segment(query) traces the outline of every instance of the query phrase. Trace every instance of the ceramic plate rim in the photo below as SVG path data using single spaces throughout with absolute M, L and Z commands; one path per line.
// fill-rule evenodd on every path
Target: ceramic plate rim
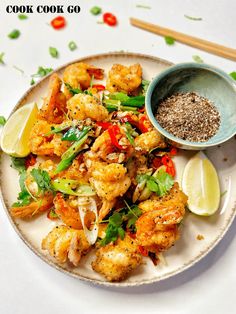
M 118 283 L 103 281 L 104 280 L 93 279 L 77 274 L 65 269 L 51 260 L 45 255 L 44 255 L 37 250 L 23 234 L 18 227 L 18 225 L 11 216 L 7 208 L 3 191 L 2 186 L 2 180 L 0 180 L 0 196 L 3 207 L 6 213 L 9 220 L 15 231 L 23 242 L 27 245 L 30 250 L 46 263 L 55 269 L 74 278 L 87 282 L 98 285 L 109 287 L 131 287 L 144 285 L 156 283 L 171 277 L 175 276 L 188 269 L 194 265 L 207 255 L 220 241 L 224 236 L 228 230 L 231 225 L 236 214 L 236 204 L 234 204 L 231 215 L 230 215 L 220 233 L 210 245 L 196 257 L 188 263 L 183 265 L 177 269 L 173 271 L 152 279 L 144 280 L 137 282 L 118 282 Z M 57 72 L 70 65 L 77 62 L 85 62 L 92 59 L 97 59 L 115 57 L 125 57 L 142 58 L 158 62 L 172 67 L 173 63 L 163 59 L 153 56 L 145 54 L 140 53 L 122 52 L 110 52 L 108 53 L 102 53 L 91 55 L 76 59 L 72 61 L 68 62 L 57 68 L 44 77 L 38 82 L 27 90 L 19 100 L 11 112 L 10 115 L 23 105 L 25 99 L 33 90 L 44 82 L 53 73 Z M 0 161 L 2 156 L 3 152 L 1 150 L 0 155 Z M 1 170 L 0 173 L 1 176 Z

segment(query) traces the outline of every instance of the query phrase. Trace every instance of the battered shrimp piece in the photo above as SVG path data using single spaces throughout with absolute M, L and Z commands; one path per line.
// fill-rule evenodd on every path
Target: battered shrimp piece
M 92 77 L 93 75 L 95 79 L 103 79 L 103 75 L 104 71 L 102 69 L 94 67 L 84 63 L 80 62 L 81 63 L 76 63 L 71 65 L 66 68 L 63 75 L 63 79 L 66 84 L 70 85 L 70 87 L 74 88 L 78 88 L 84 90 L 90 87 Z M 68 100 L 72 95 L 69 91 L 69 90 L 65 85 L 65 87 L 64 91 L 67 97 Z
M 17 218 L 31 218 L 36 214 L 44 212 L 49 209 L 53 206 L 53 195 L 49 193 L 48 193 L 36 201 L 32 201 L 30 204 L 22 206 L 16 207 L 11 207 L 10 212 L 12 217 Z
M 72 197 L 67 200 L 63 199 L 63 194 L 59 193 L 57 193 L 56 197 L 55 197 L 53 202 L 55 207 L 55 211 L 56 213 L 63 222 L 69 227 L 76 229 L 83 229 L 79 213 L 78 208 L 77 200 L 73 197 L 72 199 Z
M 131 94 L 136 91 L 136 90 L 140 85 L 142 81 L 142 69 L 140 65 L 141 64 L 135 64 L 130 66 L 126 66 L 119 64 L 114 64 L 108 74 L 108 78 L 106 84 L 106 89 L 112 93 L 115 92 L 124 92 L 128 94 Z
M 72 97 L 67 103 L 68 112 L 68 116 L 72 119 L 85 120 L 83 119 L 89 118 L 94 121 L 102 121 L 107 119 L 108 117 L 108 112 L 106 108 L 99 104 L 99 101 L 94 97 L 90 95 L 82 94 L 77 94 Z
M 57 134 L 54 134 L 52 141 L 53 149 L 55 155 L 60 156 L 71 146 L 71 142 L 69 141 L 62 141 L 61 139 L 61 135 Z
M 105 246 L 98 249 L 96 253 L 96 260 L 92 261 L 92 266 L 93 270 L 105 276 L 107 280 L 112 281 L 120 281 L 126 278 L 130 272 L 137 268 L 141 263 L 142 259 L 141 255 L 137 251 L 137 245 L 133 239 L 131 239 L 127 234 L 124 239 L 125 240 L 118 239 L 116 243 L 114 244 L 111 243 Z
M 114 163 L 107 165 L 104 163 L 96 163 L 91 174 L 91 178 L 90 181 L 96 191 L 98 196 L 109 201 L 111 201 L 117 197 L 122 195 L 126 193 L 126 192 L 130 186 L 131 182 L 130 178 L 126 175 L 127 169 L 123 165 Z
M 58 226 L 53 229 L 42 241 L 42 249 L 45 250 L 60 263 L 64 263 L 67 261 L 71 262 L 74 266 L 78 266 L 82 256 L 86 254 L 89 250 L 90 246 L 85 237 L 83 230 L 75 230 L 63 225 L 62 226 Z
M 156 147 L 165 148 L 166 146 L 166 144 L 163 138 L 159 132 L 155 130 L 153 130 L 142 134 L 135 138 L 135 145 L 136 149 L 139 149 L 145 152 L 147 152 Z
M 61 123 L 67 110 L 66 107 L 66 98 L 61 89 L 62 82 L 58 75 L 56 73 L 52 75 L 51 75 L 49 83 L 49 92 L 47 96 L 44 101 L 42 108 L 40 109 L 39 116 L 40 119 L 44 119 L 49 122 L 54 123 Z

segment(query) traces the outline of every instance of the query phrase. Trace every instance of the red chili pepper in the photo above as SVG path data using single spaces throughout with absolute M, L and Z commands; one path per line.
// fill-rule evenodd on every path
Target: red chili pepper
M 128 231 L 128 235 L 133 239 L 136 239 L 136 233 L 131 233 L 133 232 Z
M 161 166 L 163 165 L 162 160 L 162 158 L 160 157 L 155 157 L 152 162 L 152 166 L 156 169 L 157 169 Z
M 110 26 L 113 26 L 117 25 L 117 20 L 116 16 L 111 13 L 104 13 L 103 15 L 103 19 L 104 23 L 105 23 Z
M 139 123 L 139 128 L 142 133 L 144 133 L 148 132 L 148 128 L 150 125 L 150 124 L 147 117 L 145 115 L 141 117 Z
M 126 147 L 123 147 L 123 146 L 119 144 L 117 137 L 117 135 L 121 134 L 120 133 L 120 129 L 119 126 L 115 125 L 112 125 L 112 126 L 108 128 L 108 130 L 111 140 L 112 144 L 116 147 L 121 150 L 124 149 L 126 149 Z
M 105 130 L 112 126 L 113 125 L 109 122 L 96 122 L 97 125 L 101 127 L 103 127 L 101 128 Z
M 174 164 L 170 157 L 166 155 L 164 155 L 161 160 L 164 166 L 165 164 L 166 168 L 166 172 L 170 174 L 170 175 L 174 177 L 176 173 Z
M 57 30 L 65 27 L 66 23 L 66 21 L 64 17 L 63 16 L 59 16 L 55 18 L 50 22 L 50 23 L 53 28 Z
M 145 107 L 141 107 L 143 108 L 139 108 L 137 111 L 141 113 L 143 113 L 145 111 Z
M 139 251 L 141 255 L 145 256 L 146 258 L 148 255 L 148 250 L 143 247 L 144 246 L 139 245 L 138 248 Z
M 94 88 L 98 90 L 98 91 L 102 91 L 105 90 L 105 86 L 101 84 L 96 84 L 92 85 L 92 88 Z
M 36 164 L 36 158 L 38 157 L 34 156 L 36 155 L 30 154 L 26 157 L 25 161 L 25 165 L 26 169 L 29 169 L 27 168 Z
M 178 153 L 178 149 L 175 147 L 171 147 L 170 151 L 170 155 L 173 156 L 174 156 Z

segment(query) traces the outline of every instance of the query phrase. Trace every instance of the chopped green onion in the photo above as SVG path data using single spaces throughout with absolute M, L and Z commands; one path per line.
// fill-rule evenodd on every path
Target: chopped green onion
M 76 50 L 77 48 L 77 46 L 75 42 L 74 41 L 70 41 L 68 45 L 69 49 L 72 51 Z
M 3 51 L 1 54 L 0 52 L 0 64 L 5 64 L 3 58 L 5 54 Z
M 175 39 L 174 38 L 169 36 L 166 36 L 164 37 L 166 44 L 171 45 L 173 45 L 175 43 Z
M 55 190 L 58 191 L 59 191 L 65 194 L 79 196 L 92 196 L 96 195 L 95 191 L 92 189 L 90 185 L 86 184 L 80 184 L 79 181 L 75 180 L 73 180 L 60 178 L 52 181 L 52 185 Z
M 6 121 L 5 117 L 4 116 L 0 116 L 0 124 L 1 126 L 5 125 Z
M 197 21 L 201 21 L 203 19 L 200 17 L 193 17 L 185 14 L 184 17 L 191 20 Z
M 58 50 L 54 47 L 49 47 L 49 51 L 50 55 L 54 58 L 58 58 L 59 54 Z
M 20 31 L 16 29 L 13 30 L 13 31 L 8 34 L 8 37 L 11 39 L 17 39 L 20 35 Z
M 13 64 L 13 68 L 20 72 L 23 76 L 24 73 L 24 70 L 23 70 L 18 67 L 14 65 Z
M 90 13 L 94 15 L 99 15 L 102 11 L 102 9 L 100 7 L 96 6 L 95 6 L 90 9 Z
M 201 57 L 197 55 L 193 55 L 192 58 L 196 63 L 203 63 L 204 62 L 201 58 Z
M 151 9 L 151 7 L 147 5 L 137 4 L 136 7 L 139 8 L 147 9 Z

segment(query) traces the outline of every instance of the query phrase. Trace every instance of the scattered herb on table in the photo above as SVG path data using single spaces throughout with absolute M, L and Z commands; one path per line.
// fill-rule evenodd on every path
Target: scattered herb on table
M 90 9 L 90 13 L 94 15 L 98 15 L 101 14 L 102 10 L 100 7 L 96 6 L 95 6 Z
M 136 7 L 139 8 L 147 9 L 151 9 L 151 7 L 147 5 L 137 4 L 136 3 Z
M 41 78 L 45 76 L 54 70 L 51 68 L 45 68 L 41 66 L 39 67 L 38 68 L 37 74 L 36 72 L 35 74 L 31 75 L 32 78 L 30 84 L 33 85 L 35 84 L 35 82 L 34 78 Z
M 166 44 L 171 45 L 173 45 L 175 43 L 175 39 L 174 38 L 169 36 L 166 36 L 164 37 Z
M 5 64 L 4 60 L 3 60 L 5 53 L 3 52 L 1 53 L 0 54 L 0 64 Z
M 54 58 L 58 58 L 59 57 L 59 53 L 57 49 L 54 47 L 49 47 L 49 51 L 50 55 Z
M 193 55 L 192 58 L 196 63 L 204 63 L 203 59 L 199 56 L 197 55 Z
M 20 20 L 24 20 L 28 19 L 28 16 L 24 14 L 19 14 L 18 17 Z
M 117 24 L 117 20 L 116 16 L 111 13 L 104 13 L 103 16 L 103 22 L 108 25 L 111 26 L 116 26 Z
M 201 17 L 193 17 L 185 14 L 184 17 L 190 20 L 199 21 L 203 20 L 202 19 Z
M 4 116 L 0 116 L 0 124 L 1 126 L 5 125 L 6 121 L 5 117 Z
M 54 18 L 50 23 L 53 28 L 57 30 L 64 28 L 66 25 L 66 21 L 64 17 L 63 16 L 59 16 L 55 18 Z
M 17 39 L 20 35 L 20 31 L 16 29 L 14 30 L 8 34 L 8 37 L 11 39 Z
M 231 77 L 232 78 L 235 80 L 236 80 L 236 72 L 234 72 L 236 71 L 232 72 L 229 74 Z
M 97 21 L 97 24 L 106 24 L 102 21 Z
M 74 41 L 70 41 L 68 45 L 69 49 L 72 51 L 76 50 L 77 48 L 77 46 L 75 42 Z
M 18 67 L 14 65 L 13 64 L 13 68 L 20 72 L 23 76 L 24 72 L 24 71 Z

